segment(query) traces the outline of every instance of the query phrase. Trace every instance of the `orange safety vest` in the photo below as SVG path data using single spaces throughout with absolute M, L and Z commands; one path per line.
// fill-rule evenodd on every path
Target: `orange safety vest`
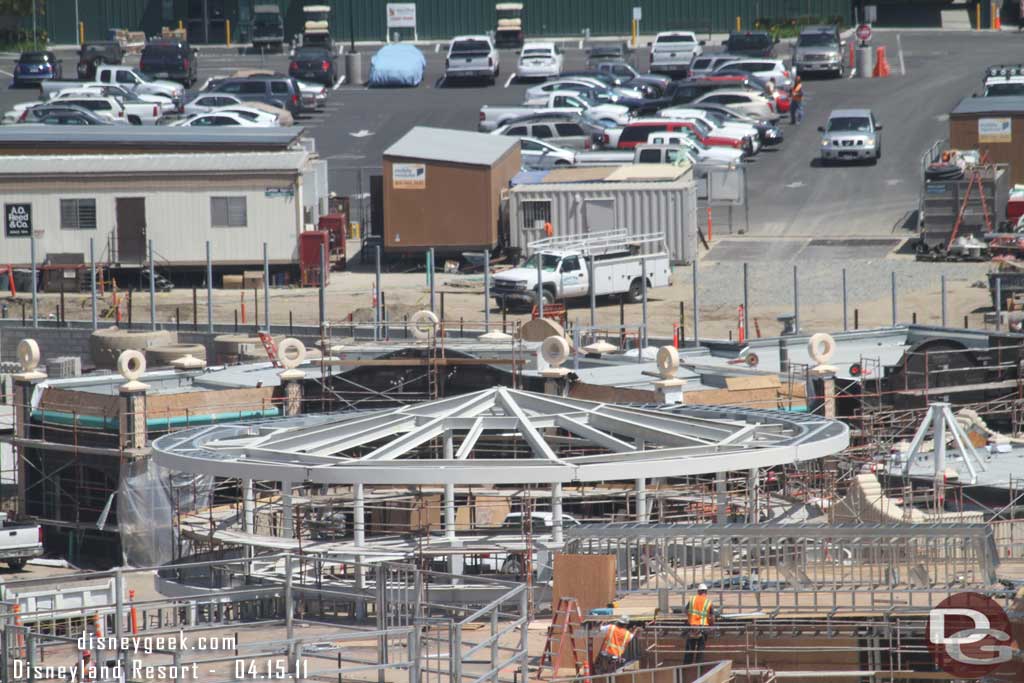
M 801 102 L 803 97 L 803 87 L 802 83 L 796 83 L 792 89 L 790 98 L 795 102 Z
M 696 595 L 689 601 L 688 610 L 688 622 L 690 626 L 705 626 L 709 625 L 709 618 L 712 607 L 712 601 L 705 595 Z
M 607 632 L 601 654 L 622 659 L 626 648 L 632 638 L 632 634 L 628 629 L 614 625 L 612 625 Z
M 544 227 L 545 234 L 548 238 L 553 237 L 554 233 L 553 226 L 551 222 L 545 222 Z

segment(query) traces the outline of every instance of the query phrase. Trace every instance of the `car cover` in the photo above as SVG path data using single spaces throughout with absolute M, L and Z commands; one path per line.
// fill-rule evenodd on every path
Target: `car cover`
M 419 85 L 423 78 L 426 60 L 421 51 L 412 45 L 406 44 L 396 44 L 383 47 L 372 57 L 369 79 L 369 87 L 415 87 Z

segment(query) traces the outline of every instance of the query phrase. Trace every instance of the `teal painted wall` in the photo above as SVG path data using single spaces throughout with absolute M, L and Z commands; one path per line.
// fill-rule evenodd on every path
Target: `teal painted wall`
M 842 17 L 846 24 L 850 21 L 850 0 L 531 0 L 526 0 L 524 12 L 525 30 L 528 36 L 577 36 L 587 27 L 594 36 L 629 34 L 632 6 L 643 8 L 642 32 L 649 33 L 667 29 L 686 29 L 705 32 L 725 32 L 734 29 L 736 17 L 741 17 L 743 28 L 751 27 L 756 18 Z M 89 39 L 106 39 L 110 27 L 144 30 L 148 35 L 157 34 L 162 25 L 176 26 L 179 18 L 187 24 L 188 0 L 79 0 L 79 11 Z M 418 35 L 422 39 L 442 39 L 465 33 L 478 33 L 492 30 L 496 23 L 495 0 L 417 0 Z M 328 0 L 333 10 L 331 25 L 337 39 L 348 40 L 350 1 L 356 40 L 382 40 L 385 36 L 385 0 Z M 74 0 L 47 0 L 46 25 L 53 43 L 75 43 Z M 286 21 L 288 35 L 300 32 L 303 23 L 302 5 L 315 3 L 310 0 L 278 0 Z M 231 21 L 234 41 L 242 40 L 245 28 L 239 21 L 239 3 L 255 4 L 256 0 L 224 0 L 224 16 Z

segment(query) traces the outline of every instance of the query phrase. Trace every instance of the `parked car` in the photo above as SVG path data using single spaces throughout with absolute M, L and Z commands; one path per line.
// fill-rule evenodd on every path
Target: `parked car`
M 50 102 L 56 104 L 75 105 L 112 120 L 127 119 L 124 106 L 116 98 L 103 96 L 98 93 L 90 93 L 83 95 L 69 95 Z
M 781 60 L 771 59 L 738 59 L 719 66 L 713 74 L 719 74 L 723 72 L 745 72 L 758 77 L 765 81 L 774 78 L 778 87 L 788 89 L 792 87 L 795 74 Z
M 690 66 L 694 58 L 703 54 L 704 41 L 699 41 L 693 32 L 683 31 L 668 31 L 657 34 L 653 43 L 649 43 L 649 60 L 651 73 L 661 73 L 671 75 L 688 75 Z
M 51 51 L 31 51 L 22 53 L 15 63 L 12 76 L 14 88 L 26 85 L 37 85 L 44 81 L 53 81 L 62 79 L 62 60 L 58 59 L 55 53 Z
M 659 114 L 664 117 L 675 119 L 701 121 L 712 133 L 725 137 L 738 137 L 744 141 L 744 148 L 755 154 L 760 150 L 761 142 L 757 129 L 752 125 L 745 123 L 729 122 L 701 109 L 685 107 L 663 109 Z
M 184 113 L 189 116 L 197 114 L 206 113 L 222 107 L 246 103 L 248 100 L 243 100 L 240 96 L 223 93 L 200 93 L 192 99 L 184 104 Z
M 166 79 L 180 82 L 187 88 L 191 87 L 197 80 L 198 72 L 198 51 L 186 42 L 174 40 L 157 40 L 149 42 L 145 45 L 140 56 L 139 69 L 142 73 L 158 79 Z
M 692 101 L 693 105 L 706 104 L 716 104 L 723 105 L 758 118 L 777 119 L 774 109 L 774 102 L 772 98 L 764 93 L 737 89 L 725 89 L 707 93 Z
M 231 105 L 214 110 L 211 114 L 225 113 L 237 115 L 259 125 L 267 127 L 274 127 L 282 125 L 280 116 L 278 112 L 281 112 L 290 118 L 292 116 L 285 110 L 280 110 L 274 111 L 273 108 L 266 107 L 260 103 L 256 102 L 249 105 L 245 104 L 241 105 Z
M 130 125 L 123 119 L 113 120 L 76 105 L 70 104 L 40 104 L 25 110 L 18 120 L 19 124 L 74 125 Z
M 845 70 L 845 66 L 843 50 L 846 42 L 841 40 L 837 28 L 833 26 L 818 26 L 805 28 L 800 32 L 794 47 L 792 65 L 802 74 L 824 72 L 829 73 L 835 77 L 843 77 Z
M 599 73 L 606 74 L 614 79 L 615 85 L 620 86 L 632 83 L 640 74 L 630 65 L 623 61 L 604 61 L 593 64 L 593 68 Z
M 184 87 L 180 84 L 172 81 L 154 79 L 130 66 L 112 65 L 103 64 L 96 68 L 92 83 L 99 85 L 116 85 L 140 95 L 157 95 L 167 97 L 178 107 L 183 106 Z M 76 81 L 53 81 L 42 83 L 41 87 L 44 95 L 57 91 L 69 88 L 82 86 L 84 82 Z
M 775 58 L 777 39 L 773 39 L 766 31 L 748 31 L 746 32 L 732 32 L 722 44 L 728 53 L 747 57 L 768 58 Z
M 656 145 L 678 145 L 686 147 L 693 152 L 699 163 L 713 165 L 732 165 L 740 163 L 743 158 L 743 151 L 735 148 L 707 145 L 686 129 L 672 131 L 662 131 L 650 134 L 647 139 L 647 144 Z
M 554 113 L 587 113 L 593 118 L 623 125 L 630 117 L 629 108 L 621 105 L 598 102 L 586 93 L 569 92 L 565 93 L 555 92 L 548 95 L 547 101 L 515 107 L 485 105 L 480 109 L 478 127 L 480 131 L 488 132 L 518 117 L 529 114 Z
M 623 94 L 613 90 L 606 82 L 590 77 L 572 76 L 555 78 L 538 85 L 528 88 L 524 94 L 524 101 L 527 102 L 543 100 L 556 91 L 566 91 L 581 92 L 593 90 L 606 90 L 618 96 Z
M 208 93 L 221 93 L 233 95 L 243 100 L 276 103 L 293 114 L 297 115 L 307 110 L 303 105 L 298 83 L 292 77 L 262 77 L 250 76 L 244 77 L 226 78 L 212 85 Z
M 645 99 L 655 99 L 663 96 L 668 86 L 672 83 L 672 79 L 666 76 L 653 74 L 639 74 L 628 83 L 628 87 L 632 90 L 638 91 Z
M 551 142 L 561 147 L 578 150 L 588 149 L 592 146 L 595 134 L 599 136 L 603 129 L 586 123 L 581 115 L 573 114 L 565 118 L 551 117 L 544 117 L 534 121 L 518 119 L 494 130 L 491 134 L 525 138 L 533 138 Z
M 539 170 L 563 166 L 571 166 L 575 160 L 575 153 L 570 149 L 559 147 L 551 143 L 533 138 L 522 138 L 521 143 L 521 154 L 522 164 L 524 168 Z
M 734 87 L 740 87 L 769 95 L 774 104 L 774 111 L 778 114 L 787 113 L 790 107 L 789 90 L 777 85 L 774 89 L 770 87 L 769 81 L 744 71 L 725 69 L 708 78 L 726 83 L 728 79 L 742 78 L 741 82 L 732 80 Z
M 716 69 L 724 64 L 737 60 L 739 56 L 726 53 L 707 53 L 695 58 L 691 66 L 689 74 L 691 78 L 701 78 L 711 75 Z
M 336 60 L 336 55 L 326 48 L 314 47 L 300 47 L 293 54 L 289 64 L 288 74 L 292 77 L 331 86 L 338 80 L 338 70 Z
M 204 114 L 199 114 L 183 119 L 172 124 L 173 126 L 184 127 L 201 127 L 224 126 L 255 127 L 268 127 L 263 123 L 259 123 L 241 115 L 233 113 L 216 111 Z
M 111 118 L 126 118 L 129 123 L 137 125 L 154 124 L 164 116 L 164 103 L 144 101 L 133 93 L 119 89 L 115 86 L 91 87 L 95 84 L 84 84 L 88 87 L 64 89 L 44 101 L 49 104 L 81 104 L 86 108 L 99 113 L 109 113 Z M 18 103 L 3 116 L 3 123 L 14 123 L 26 109 L 37 106 L 38 102 Z M 78 100 L 97 100 L 91 103 L 83 104 Z
M 118 65 L 122 63 L 124 54 L 123 49 L 118 41 L 96 41 L 83 43 L 78 51 L 79 59 L 77 67 L 78 79 L 83 80 L 94 80 L 96 69 L 99 65 L 106 64 Z
M 299 93 L 299 104 L 302 110 L 311 112 L 323 107 L 327 102 L 328 87 L 322 84 L 300 79 L 292 79 L 298 87 Z M 228 78 L 277 78 L 286 79 L 291 78 L 286 74 L 280 73 L 265 69 L 241 69 L 229 74 Z M 224 79 L 216 78 L 207 79 L 200 91 L 211 91 L 215 85 Z
M 177 111 L 177 107 L 171 99 L 165 95 L 159 95 L 141 94 L 116 84 L 109 85 L 92 82 L 82 82 L 76 87 L 49 93 L 44 93 L 44 99 L 51 101 L 65 93 L 72 92 L 78 94 L 93 92 L 105 96 L 111 96 L 116 98 L 126 105 L 126 113 L 128 113 L 129 105 L 158 105 L 161 114 L 169 114 Z M 145 124 L 147 115 L 140 112 Z
M 617 149 L 633 149 L 636 145 L 646 143 L 652 133 L 686 130 L 690 131 L 694 137 L 709 146 L 720 146 L 739 150 L 743 150 L 743 139 L 730 136 L 718 135 L 699 122 L 661 118 L 649 118 L 635 120 L 624 126 L 617 143 Z
M 488 83 L 493 85 L 500 72 L 499 55 L 489 36 L 482 35 L 474 36 L 461 36 L 454 38 L 450 44 L 445 63 L 445 80 L 470 79 L 485 79 Z
M 823 162 L 851 160 L 869 160 L 877 162 L 882 156 L 881 126 L 870 109 L 839 109 L 831 112 L 825 125 L 818 128 L 822 135 L 820 153 L 820 157 Z
M 700 109 L 722 118 L 724 120 L 751 124 L 757 129 L 763 144 L 769 146 L 780 144 L 784 141 L 784 133 L 780 127 L 769 121 L 750 116 L 721 105 L 704 103 L 693 105 L 693 108 Z
M 517 62 L 516 77 L 520 79 L 551 78 L 557 77 L 561 72 L 563 61 L 563 55 L 554 42 L 529 42 L 524 45 Z
M 626 42 L 615 42 L 613 43 L 595 43 L 585 47 L 588 66 L 595 65 L 601 62 L 617 61 L 625 61 L 629 56 L 631 51 Z
M 17 571 L 21 570 L 29 559 L 41 556 L 43 552 L 43 535 L 41 526 L 33 524 L 20 524 L 14 523 L 8 519 L 8 513 L 0 511 L 0 561 L 4 561 L 13 570 Z

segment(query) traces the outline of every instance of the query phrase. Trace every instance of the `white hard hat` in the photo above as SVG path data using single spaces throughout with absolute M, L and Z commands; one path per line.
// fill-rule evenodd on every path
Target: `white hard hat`
M 620 615 L 617 619 L 617 623 L 624 625 L 628 625 L 629 623 L 629 618 L 625 615 Z
M 698 591 L 706 591 L 708 590 L 708 586 L 704 583 L 700 583 L 698 587 Z

